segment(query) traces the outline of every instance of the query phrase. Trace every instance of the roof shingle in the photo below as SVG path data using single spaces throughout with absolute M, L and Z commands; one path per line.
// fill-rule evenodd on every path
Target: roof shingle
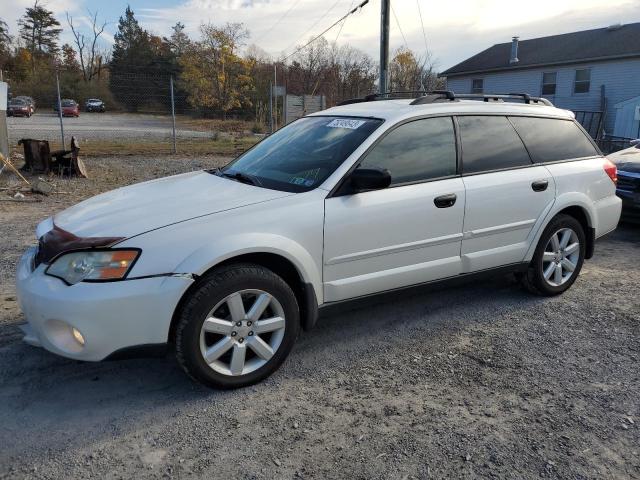
M 441 73 L 442 76 L 454 76 L 469 73 L 519 69 L 538 66 L 574 63 L 596 59 L 609 59 L 632 56 L 640 56 L 640 22 L 620 26 L 616 28 L 602 28 L 519 41 L 518 55 L 519 63 L 510 65 L 511 42 L 507 43 L 497 44 L 477 54 Z

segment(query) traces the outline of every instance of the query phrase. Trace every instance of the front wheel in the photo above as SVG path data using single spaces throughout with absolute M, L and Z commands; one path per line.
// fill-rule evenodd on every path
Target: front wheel
M 532 292 L 548 296 L 560 294 L 569 289 L 578 276 L 584 261 L 586 249 L 586 237 L 582 225 L 573 217 L 562 214 L 555 217 L 545 229 L 536 248 L 533 258 L 523 279 L 526 287 Z
M 179 363 L 192 378 L 208 386 L 225 389 L 242 387 L 256 383 L 272 374 L 282 363 L 291 351 L 299 331 L 299 309 L 294 293 L 284 280 L 271 271 L 258 265 L 240 264 L 215 270 L 205 278 L 186 300 L 181 310 L 176 331 L 176 354 Z

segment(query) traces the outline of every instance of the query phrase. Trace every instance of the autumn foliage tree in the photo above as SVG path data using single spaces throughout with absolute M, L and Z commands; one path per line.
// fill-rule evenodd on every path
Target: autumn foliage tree
M 202 37 L 200 41 L 192 43 L 178 60 L 181 68 L 180 85 L 187 93 L 190 105 L 204 113 L 221 113 L 223 120 L 231 110 L 251 106 L 252 78 L 250 74 L 251 62 L 238 55 L 237 51 L 248 35 L 242 24 L 228 23 L 222 27 L 217 27 L 211 24 L 203 24 L 200 29 Z

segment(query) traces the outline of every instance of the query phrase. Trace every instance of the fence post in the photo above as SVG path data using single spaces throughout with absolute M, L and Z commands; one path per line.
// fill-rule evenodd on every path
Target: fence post
M 273 102 L 273 84 L 270 80 L 269 89 L 269 101 L 270 123 L 269 121 L 270 127 L 270 133 L 274 133 Z
M 173 154 L 177 154 L 176 135 L 176 131 L 175 108 L 174 95 L 173 74 L 170 77 L 170 83 L 171 105 L 172 122 L 173 144 Z
M 62 146 L 62 150 L 66 150 L 65 145 L 64 132 L 62 112 L 61 103 L 60 89 L 59 80 L 59 72 L 60 71 L 56 70 L 56 80 L 57 94 L 58 112 L 61 134 Z

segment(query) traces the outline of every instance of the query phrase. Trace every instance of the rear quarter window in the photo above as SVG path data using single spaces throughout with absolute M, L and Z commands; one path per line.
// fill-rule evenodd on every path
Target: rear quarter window
M 585 157 L 598 156 L 599 154 L 586 134 L 571 120 L 528 117 L 509 117 L 527 147 L 534 163 L 550 162 Z

